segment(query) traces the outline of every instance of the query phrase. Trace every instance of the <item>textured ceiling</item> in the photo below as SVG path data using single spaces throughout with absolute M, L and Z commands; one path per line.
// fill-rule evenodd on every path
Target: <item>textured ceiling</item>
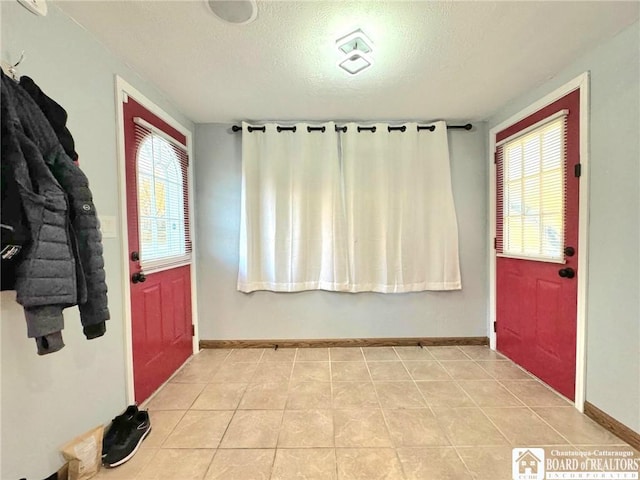
M 55 3 L 137 71 L 160 88 L 179 109 L 197 123 L 249 120 L 431 120 L 436 119 L 477 121 L 487 118 L 511 99 L 546 81 L 579 55 L 612 36 L 638 19 L 640 2 L 502 2 L 294 1 L 258 1 L 258 17 L 253 23 L 241 26 L 226 24 L 214 17 L 202 0 L 175 1 L 72 1 Z M 374 42 L 375 65 L 353 78 L 335 66 L 339 58 L 334 40 L 360 27 Z

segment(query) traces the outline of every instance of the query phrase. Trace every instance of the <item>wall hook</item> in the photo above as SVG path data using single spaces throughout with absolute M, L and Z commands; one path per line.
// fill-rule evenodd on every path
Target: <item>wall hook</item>
M 12 64 L 12 68 L 16 68 L 21 64 L 25 57 L 25 51 L 23 50 L 20 55 L 20 57 L 18 61 L 13 66 Z
M 11 77 L 14 81 L 18 81 L 17 68 L 23 61 L 25 58 L 25 51 L 22 51 L 19 60 L 14 64 L 9 63 L 8 66 L 5 66 L 7 72 Z
M 19 5 L 20 4 L 32 13 L 39 16 L 46 16 L 48 10 L 46 0 L 18 0 Z

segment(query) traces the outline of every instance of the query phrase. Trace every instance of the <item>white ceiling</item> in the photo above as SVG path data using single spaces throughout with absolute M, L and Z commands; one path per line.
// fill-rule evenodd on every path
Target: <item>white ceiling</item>
M 103 44 L 166 93 L 175 106 L 196 123 L 248 120 L 484 120 L 512 99 L 547 80 L 575 58 L 638 19 L 640 2 L 543 2 L 327 1 L 258 1 L 258 17 L 253 23 L 241 26 L 223 23 L 208 10 L 204 0 L 174 1 L 63 1 L 56 4 L 99 39 Z M 374 43 L 375 65 L 354 78 L 335 66 L 339 58 L 334 40 L 361 27 Z

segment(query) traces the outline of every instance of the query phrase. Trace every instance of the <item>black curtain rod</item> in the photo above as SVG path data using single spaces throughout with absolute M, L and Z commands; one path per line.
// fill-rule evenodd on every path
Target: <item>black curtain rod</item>
M 446 129 L 459 130 L 471 130 L 473 127 L 471 123 L 468 123 L 464 125 L 448 125 Z M 296 126 L 277 126 L 277 132 L 289 131 L 296 132 L 297 128 Z M 406 132 L 406 126 L 388 126 L 387 128 L 388 132 L 395 131 Z M 417 131 L 428 130 L 433 132 L 436 128 L 436 125 L 424 126 L 417 125 Z M 326 128 L 325 126 L 317 127 L 307 126 L 306 130 L 309 132 L 316 131 L 325 132 Z M 248 126 L 248 132 L 258 131 L 265 132 L 266 130 L 266 126 L 253 127 L 255 126 Z M 376 132 L 376 126 L 365 127 L 359 126 L 357 128 L 358 132 L 367 131 Z M 236 125 L 232 125 L 232 131 L 236 132 L 242 131 L 242 126 Z M 335 131 L 347 132 L 347 126 L 340 127 L 336 125 Z

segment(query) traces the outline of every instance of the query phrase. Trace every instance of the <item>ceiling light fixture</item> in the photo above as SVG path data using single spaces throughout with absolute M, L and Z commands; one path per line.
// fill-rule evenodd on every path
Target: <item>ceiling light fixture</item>
M 350 54 L 345 56 L 345 58 L 338 63 L 338 66 L 353 75 L 357 74 L 364 70 L 373 64 L 373 60 L 365 54 L 361 52 L 353 52 Z
M 336 45 L 342 56 L 341 60 L 338 62 L 338 66 L 350 74 L 355 75 L 361 72 L 373 64 L 373 59 L 371 55 L 373 52 L 373 43 L 364 33 L 360 28 L 341 38 L 336 41 Z
M 256 0 L 205 0 L 209 9 L 220 19 L 225 22 L 231 24 L 242 25 L 250 23 L 256 19 L 257 15 L 257 7 Z

